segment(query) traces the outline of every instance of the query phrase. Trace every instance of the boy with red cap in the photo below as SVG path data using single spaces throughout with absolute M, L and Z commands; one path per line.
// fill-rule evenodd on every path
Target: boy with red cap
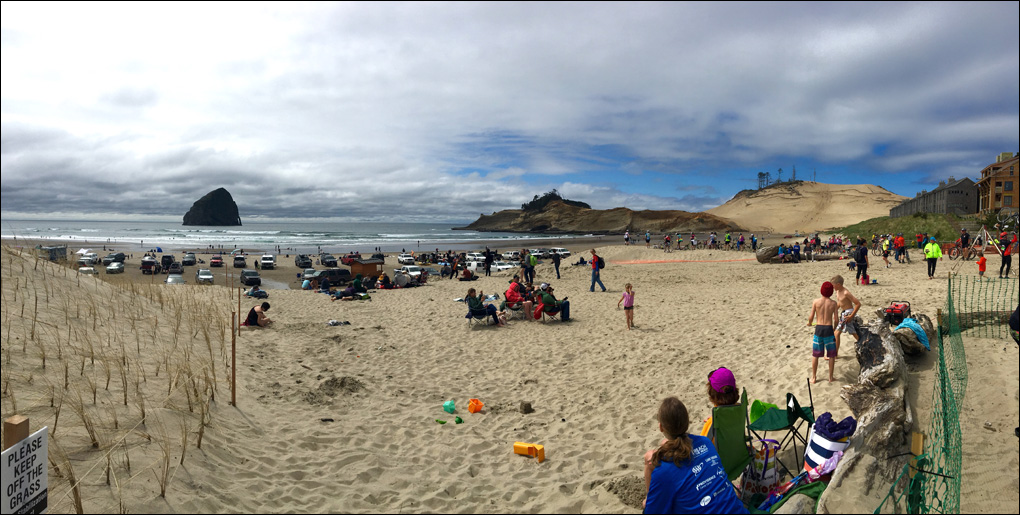
M 816 377 L 818 358 L 825 356 L 829 357 L 829 382 L 834 382 L 834 368 L 837 352 L 834 328 L 838 321 L 837 314 L 837 303 L 831 297 L 834 291 L 834 285 L 826 280 L 821 287 L 821 297 L 813 301 L 807 325 L 811 327 L 816 316 L 818 321 L 813 338 L 812 367 L 811 384 L 816 383 Z

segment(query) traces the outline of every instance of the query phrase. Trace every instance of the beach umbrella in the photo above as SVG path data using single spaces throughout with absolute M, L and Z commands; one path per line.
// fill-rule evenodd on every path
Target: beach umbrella
M 164 252 L 163 251 L 161 247 L 156 247 L 156 252 L 160 253 Z

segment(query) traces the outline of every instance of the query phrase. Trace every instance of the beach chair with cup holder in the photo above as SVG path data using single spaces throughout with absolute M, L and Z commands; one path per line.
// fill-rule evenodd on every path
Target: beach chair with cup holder
M 547 320 L 554 321 L 560 321 L 560 311 L 558 310 L 551 312 L 546 311 L 544 304 L 538 304 L 535 309 L 540 312 L 540 318 L 542 322 L 546 322 Z
M 719 455 L 722 466 L 731 482 L 742 476 L 744 472 L 754 459 L 750 445 L 750 438 L 747 431 L 747 399 L 746 390 L 742 394 L 740 404 L 728 406 L 720 406 L 712 408 L 712 426 L 714 430 L 714 443 Z M 744 480 L 742 478 L 740 492 L 744 491 Z
M 507 320 L 525 320 L 526 314 L 523 306 L 523 302 L 514 302 L 516 303 L 505 302 L 504 309 L 507 313 Z
M 788 442 L 793 442 L 795 464 L 804 456 L 798 450 L 797 442 L 799 441 L 806 450 L 811 427 L 815 420 L 814 414 L 813 399 L 810 382 L 807 381 L 810 405 L 806 408 L 801 406 L 795 396 L 791 393 L 786 393 L 786 409 L 770 408 L 758 418 L 752 422 L 747 414 L 747 427 L 754 439 L 759 440 L 765 440 L 768 432 L 781 432 L 785 434 L 780 441 L 780 449 L 785 449 Z M 799 467 L 790 468 L 777 456 L 776 461 L 791 478 L 798 475 Z M 800 430 L 806 422 L 807 426 L 807 434 L 801 435 Z

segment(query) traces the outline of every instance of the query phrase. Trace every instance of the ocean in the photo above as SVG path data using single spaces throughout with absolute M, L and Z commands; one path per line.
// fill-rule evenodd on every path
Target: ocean
M 26 240 L 32 243 L 67 242 L 72 246 L 87 247 L 112 246 L 122 250 L 146 250 L 158 247 L 177 249 L 234 249 L 271 250 L 277 247 L 295 253 L 316 253 L 319 249 L 330 252 L 370 251 L 377 247 L 387 252 L 406 250 L 417 251 L 442 250 L 488 244 L 494 248 L 526 247 L 527 240 L 579 238 L 592 235 L 559 235 L 486 232 L 453 229 L 452 224 L 362 222 L 346 223 L 323 222 L 247 222 L 239 227 L 182 226 L 179 222 L 119 221 L 4 220 L 0 224 L 0 238 Z

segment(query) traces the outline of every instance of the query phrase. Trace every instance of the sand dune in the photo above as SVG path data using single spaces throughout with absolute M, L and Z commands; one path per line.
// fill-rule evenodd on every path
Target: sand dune
M 228 406 L 229 314 L 238 304 L 226 287 L 114 285 L 3 251 L 3 417 L 18 411 L 31 417 L 34 428 L 49 424 L 80 481 L 85 512 L 376 512 L 557 512 L 638 513 L 643 495 L 641 454 L 659 440 L 654 414 L 662 397 L 679 395 L 699 422 L 710 413 L 704 383 L 709 370 L 729 366 L 753 398 L 777 401 L 788 391 L 807 400 L 811 330 L 803 325 L 820 282 L 846 269 L 836 261 L 770 267 L 749 260 L 752 254 L 701 251 L 667 254 L 640 246 L 604 248 L 606 293 L 588 293 L 589 270 L 565 265 L 558 281 L 550 265 L 540 265 L 538 280 L 552 282 L 572 302 L 573 323 L 512 322 L 508 328 L 468 327 L 463 304 L 452 302 L 470 287 L 503 294 L 506 273 L 469 283 L 442 279 L 420 288 L 373 293 L 371 302 L 331 302 L 319 293 L 270 290 L 272 329 L 242 331 L 238 344 L 238 408 Z M 1016 443 L 1018 351 L 1014 344 L 971 340 L 970 387 L 965 403 L 965 512 L 1015 512 L 1018 500 Z M 915 311 L 932 315 L 944 302 L 944 284 L 925 280 L 922 264 L 872 272 L 880 286 L 854 290 L 865 304 L 864 316 L 893 299 L 911 298 Z M 820 383 L 812 389 L 816 408 L 841 418 L 851 413 L 839 397 L 840 383 L 854 379 L 859 369 L 852 357 L 839 360 L 836 384 Z M 931 387 L 931 358 L 911 365 L 921 389 L 914 393 L 920 427 L 926 426 Z M 51 472 L 51 512 L 75 511 L 66 478 Z M 637 291 L 636 329 L 629 332 L 616 305 L 626 281 Z M 76 392 L 84 394 L 80 407 L 96 422 L 100 445 L 93 449 L 81 419 L 69 407 L 77 402 Z M 546 445 L 545 463 L 512 454 L 514 440 Z M 845 511 L 871 511 L 884 493 L 875 489 Z M 203 404 L 213 392 L 200 450 L 196 448 Z M 128 403 L 124 405 L 118 362 L 126 363 Z M 480 414 L 467 413 L 467 399 L 479 398 L 487 405 Z M 169 476 L 165 499 L 158 494 L 164 462 Z M 449 415 L 440 406 L 455 399 L 458 413 Z M 520 401 L 532 402 L 535 413 L 519 413 Z M 58 422 L 50 398 L 64 403 Z M 990 433 L 980 427 L 989 418 L 1000 432 Z M 107 456 L 111 456 L 111 486 L 106 485 Z M 677 262 L 641 264 L 622 263 L 664 259 Z M 351 321 L 351 325 L 330 327 L 328 320 Z M 106 390 L 106 369 L 114 376 Z M 64 390 L 64 364 L 70 385 Z
M 799 230 L 802 234 L 855 224 L 861 221 L 881 216 L 888 216 L 889 210 L 907 199 L 874 185 L 833 185 L 806 181 L 790 185 L 778 185 L 748 194 L 741 194 L 721 206 L 708 210 L 707 213 L 733 220 L 738 225 L 752 231 L 780 233 L 792 233 Z

